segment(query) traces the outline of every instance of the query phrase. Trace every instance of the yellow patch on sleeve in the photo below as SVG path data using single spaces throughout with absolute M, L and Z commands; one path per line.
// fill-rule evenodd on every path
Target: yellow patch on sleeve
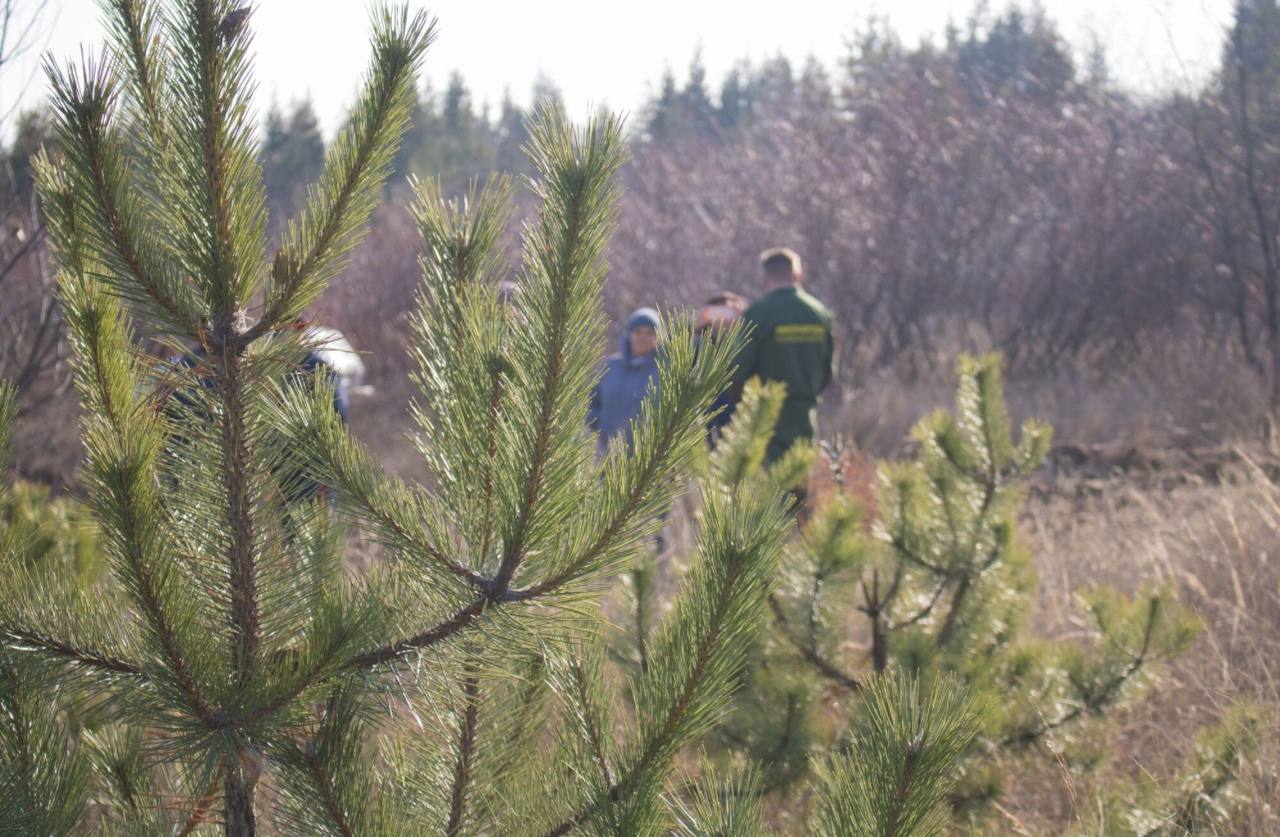
M 821 343 L 826 341 L 828 333 L 826 327 L 821 324 L 784 324 L 775 327 L 773 336 L 777 343 Z

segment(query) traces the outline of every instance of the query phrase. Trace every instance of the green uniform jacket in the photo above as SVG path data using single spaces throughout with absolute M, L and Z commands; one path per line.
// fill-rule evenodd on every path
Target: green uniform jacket
M 816 406 L 820 394 L 831 382 L 835 372 L 834 342 L 831 313 L 821 302 L 798 287 L 790 286 L 774 290 L 752 304 L 744 315 L 745 322 L 751 326 L 751 332 L 738 358 L 738 367 L 735 377 L 735 391 L 752 377 L 758 376 L 764 381 L 780 381 L 787 386 L 787 397 L 768 449 L 767 460 L 772 462 L 782 455 L 798 439 L 813 439 L 815 435 Z

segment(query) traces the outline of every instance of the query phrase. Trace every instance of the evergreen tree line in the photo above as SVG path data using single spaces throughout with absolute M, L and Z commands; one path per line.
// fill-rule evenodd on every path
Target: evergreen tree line
M 461 74 L 454 72 L 441 92 L 427 84 L 419 91 L 412 105 L 411 123 L 394 161 L 391 180 L 386 191 L 387 198 L 403 200 L 408 193 L 402 184 L 408 174 L 439 179 L 451 195 L 464 191 L 469 182 L 496 172 L 531 174 L 523 148 L 529 139 L 529 120 L 540 107 L 562 107 L 561 93 L 549 80 L 539 79 L 532 87 L 529 107 L 521 107 L 507 94 L 492 115 L 487 104 L 477 103 Z M 324 140 L 312 102 L 304 98 L 285 107 L 274 101 L 266 114 L 261 154 L 268 199 L 273 216 L 285 217 L 302 203 L 305 188 L 322 169 L 325 147 Z

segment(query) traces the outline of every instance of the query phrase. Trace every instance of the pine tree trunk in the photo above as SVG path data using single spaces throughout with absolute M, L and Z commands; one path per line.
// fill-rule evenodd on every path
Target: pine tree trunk
M 222 391 L 225 413 L 222 438 L 224 478 L 229 510 L 228 524 L 231 535 L 228 558 L 231 593 L 230 626 L 234 640 L 232 663 L 238 682 L 246 687 L 251 682 L 259 638 L 259 620 L 252 509 L 248 473 L 247 427 L 242 389 L 240 349 L 224 343 L 221 347 Z M 241 748 L 237 765 L 228 765 L 225 799 L 225 833 L 230 837 L 252 837 L 256 832 L 254 801 L 254 786 L 257 776 L 257 762 L 252 751 Z
M 872 645 L 871 652 L 874 668 L 877 673 L 883 673 L 887 668 L 888 656 L 887 651 L 888 637 L 880 614 L 876 613 L 873 617 L 872 624 Z
M 971 583 L 971 576 L 966 573 L 961 580 L 955 593 L 949 609 L 937 638 L 937 644 L 939 648 L 944 647 L 953 637 L 956 629 L 959 612 L 969 591 Z
M 241 769 L 228 769 L 225 785 L 224 818 L 224 833 L 229 837 L 253 837 L 256 833 L 256 826 L 252 785 L 246 782 Z

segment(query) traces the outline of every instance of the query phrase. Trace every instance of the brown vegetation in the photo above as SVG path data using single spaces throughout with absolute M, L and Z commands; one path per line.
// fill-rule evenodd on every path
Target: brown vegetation
M 1057 767 L 1022 775 L 1005 802 L 1011 830 L 1038 834 L 1062 831 L 1067 824 L 1098 826 L 1097 813 L 1086 806 L 1092 791 L 1146 775 L 1169 775 L 1194 754 L 1194 731 L 1242 700 L 1264 705 L 1273 731 L 1280 702 L 1280 673 L 1274 663 L 1280 653 L 1280 557 L 1275 550 L 1275 533 L 1280 523 L 1280 487 L 1255 464 L 1255 455 L 1236 450 L 1235 461 L 1214 481 L 1191 480 L 1171 488 L 1117 476 L 1093 485 L 1082 499 L 1073 477 L 1063 477 L 1055 490 L 1032 499 L 1021 524 L 1041 579 L 1035 633 L 1062 637 L 1080 629 L 1072 618 L 1078 593 L 1102 584 L 1128 591 L 1151 579 L 1170 585 L 1203 620 L 1206 628 L 1189 653 L 1176 662 L 1163 686 L 1131 711 L 1113 719 L 1093 747 L 1107 755 L 1107 766 L 1087 779 Z M 1280 827 L 1277 777 L 1280 761 L 1274 734 L 1266 734 L 1259 758 L 1246 765 L 1240 797 L 1244 802 L 1226 833 L 1245 835 L 1275 833 Z

